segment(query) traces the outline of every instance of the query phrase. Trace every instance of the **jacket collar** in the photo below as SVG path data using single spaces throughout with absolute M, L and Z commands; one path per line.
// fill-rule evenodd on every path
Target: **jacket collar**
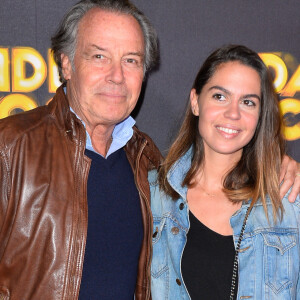
M 85 142 L 85 129 L 81 121 L 71 112 L 68 99 L 64 91 L 65 84 L 62 84 L 57 90 L 55 95 L 48 105 L 49 110 L 51 115 L 56 119 L 61 130 L 64 130 L 66 135 L 77 142 L 80 136 L 84 138 L 84 144 Z M 148 159 L 154 168 L 158 168 L 162 160 L 162 157 L 158 149 L 154 144 L 148 135 L 138 130 L 135 125 L 133 128 L 133 135 L 132 137 L 125 146 L 125 150 L 130 158 L 135 161 L 137 154 L 142 147 L 144 147 L 143 153 Z
M 169 171 L 167 175 L 167 178 L 169 183 L 176 192 L 186 201 L 187 186 L 182 186 L 182 183 L 185 177 L 191 166 L 191 160 L 193 153 L 193 146 L 191 146 L 187 152 L 180 158 L 176 161 Z
M 187 152 L 180 158 L 177 160 L 171 168 L 167 175 L 167 178 L 169 183 L 176 192 L 186 201 L 187 186 L 182 186 L 182 183 L 185 177 L 191 166 L 191 161 L 193 153 L 193 146 L 191 146 Z M 244 206 L 246 210 L 249 205 L 250 205 L 251 201 L 244 201 L 243 204 L 243 208 Z M 267 195 L 266 199 L 266 203 L 267 205 L 271 205 L 271 201 L 269 197 Z M 262 204 L 260 200 L 253 206 L 261 206 Z
M 125 146 L 125 150 L 128 156 L 133 163 L 133 167 L 135 170 L 136 166 L 136 160 L 137 156 L 141 151 L 141 149 L 144 156 L 145 156 L 152 166 L 149 170 L 152 169 L 158 169 L 161 163 L 162 159 L 160 152 L 156 146 L 148 135 L 138 130 L 138 129 L 135 125 L 133 128 L 133 135 L 132 137 Z
M 66 95 L 64 91 L 65 84 L 62 84 L 56 91 L 56 93 L 53 98 L 48 105 L 49 110 L 51 115 L 56 119 L 61 130 L 65 131 L 65 134 L 71 139 L 79 140 L 79 136 L 85 140 L 85 131 L 84 127 L 79 119 L 70 110 L 69 102 Z

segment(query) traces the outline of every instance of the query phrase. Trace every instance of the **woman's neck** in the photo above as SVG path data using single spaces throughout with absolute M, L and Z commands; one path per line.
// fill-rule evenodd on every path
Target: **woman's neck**
M 195 177 L 192 186 L 188 189 L 187 198 L 190 210 L 204 225 L 218 233 L 224 235 L 232 235 L 232 229 L 229 221 L 234 212 L 240 208 L 241 204 L 235 204 L 231 202 L 223 191 L 223 181 L 227 174 L 235 165 L 237 161 L 237 156 L 234 157 L 230 155 L 206 155 L 201 168 Z
M 230 170 L 235 166 L 237 162 L 240 158 L 240 155 L 226 155 L 215 153 L 206 153 L 203 163 L 199 171 L 195 177 L 195 185 L 200 184 L 205 187 L 209 189 L 214 189 L 214 190 L 218 189 L 223 190 L 223 183 L 224 179 Z

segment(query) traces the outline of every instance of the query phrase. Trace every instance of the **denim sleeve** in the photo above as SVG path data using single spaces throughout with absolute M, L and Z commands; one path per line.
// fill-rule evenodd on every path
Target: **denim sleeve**
M 300 195 L 298 195 L 295 201 L 294 205 L 296 208 L 297 215 L 298 233 L 298 238 L 300 239 Z M 296 294 L 296 299 L 300 299 L 300 273 L 298 273 L 297 287 Z M 300 254 L 300 241 L 298 242 L 299 252 Z M 300 268 L 300 261 L 299 263 L 299 270 Z

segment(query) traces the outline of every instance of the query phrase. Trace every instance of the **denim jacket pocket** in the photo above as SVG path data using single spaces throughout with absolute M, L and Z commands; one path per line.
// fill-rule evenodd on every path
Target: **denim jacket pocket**
M 291 287 L 292 283 L 291 272 L 291 263 L 292 256 L 291 252 L 297 243 L 297 234 L 291 230 L 285 230 L 262 232 L 262 234 L 264 241 L 264 262 L 265 282 L 268 287 L 277 295 L 283 291 Z
M 162 234 L 164 227 L 166 218 L 158 218 L 154 217 L 153 220 L 153 234 L 152 238 L 153 252 L 153 258 L 151 268 L 151 275 L 155 278 L 157 278 L 161 276 L 168 271 L 167 258 L 167 249 L 166 240 L 162 238 Z
M 163 233 L 165 225 L 165 218 L 161 218 L 153 217 L 153 239 L 152 237 L 153 254 L 151 268 L 151 289 L 152 299 L 159 300 L 163 300 L 168 299 L 169 287 L 169 270 L 167 254 L 167 241 Z

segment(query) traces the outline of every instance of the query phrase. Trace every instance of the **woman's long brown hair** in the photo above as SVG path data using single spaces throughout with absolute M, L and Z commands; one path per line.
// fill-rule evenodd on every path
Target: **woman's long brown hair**
M 256 70 L 260 77 L 261 89 L 260 115 L 255 133 L 252 139 L 243 149 L 241 158 L 234 168 L 226 175 L 223 183 L 224 191 L 228 198 L 233 202 L 246 201 L 252 198 L 251 205 L 252 207 L 260 198 L 268 218 L 266 199 L 266 194 L 270 197 L 273 210 L 273 216 L 275 220 L 279 212 L 283 213 L 283 208 L 279 193 L 279 179 L 280 167 L 285 148 L 285 144 L 281 132 L 281 122 L 278 103 L 278 97 L 274 90 L 271 76 L 267 68 L 257 53 L 243 46 L 237 45 L 229 45 L 218 49 L 209 56 L 200 69 L 194 82 L 193 87 L 199 96 L 203 87 L 214 74 L 217 70 L 218 66 L 227 62 L 237 61 Z M 191 187 L 196 174 L 201 167 L 204 159 L 204 150 L 203 141 L 198 129 L 198 117 L 193 115 L 189 102 L 187 108 L 183 122 L 178 134 L 163 164 L 160 169 L 158 177 L 160 188 L 174 199 L 180 197 L 167 181 L 167 174 L 175 162 L 187 152 L 190 147 L 193 147 L 193 154 L 191 162 L 191 166 L 181 185 Z

